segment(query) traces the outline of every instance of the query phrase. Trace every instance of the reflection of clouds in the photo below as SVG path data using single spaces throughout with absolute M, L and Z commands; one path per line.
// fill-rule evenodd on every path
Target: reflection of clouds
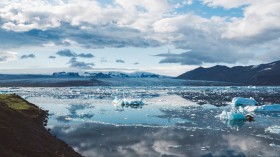
M 275 150 L 274 148 L 269 146 L 270 145 L 263 142 L 257 142 L 255 141 L 260 141 L 260 139 L 253 137 L 236 136 L 231 134 L 229 135 L 223 135 L 222 138 L 226 141 L 228 146 L 232 148 L 232 149 L 239 150 L 244 153 L 248 155 L 246 156 L 278 156 L 279 154 L 279 150 Z
M 71 119 L 70 120 L 69 115 L 65 115 L 67 116 L 57 116 L 56 119 L 58 121 L 66 123 L 70 121 Z
M 70 107 L 67 108 L 71 114 L 77 114 L 77 111 L 86 109 L 91 108 L 95 108 L 89 104 L 70 104 Z
M 158 154 L 157 152 L 150 148 L 153 146 L 148 142 L 143 140 L 144 141 L 141 141 L 130 146 L 128 147 L 131 149 L 139 156 L 157 156 Z
M 175 156 L 182 157 L 187 156 L 187 154 L 183 154 L 179 152 L 169 150 L 173 147 L 171 146 L 174 146 L 179 145 L 174 141 L 170 141 L 158 140 L 160 141 L 155 141 L 153 147 L 155 150 L 157 152 L 162 155 L 166 155 Z
M 118 126 L 86 123 L 81 125 L 65 127 L 56 127 L 52 129 L 56 136 L 64 140 L 81 153 L 86 156 L 106 157 L 129 156 L 145 156 L 149 157 L 166 156 L 182 157 L 203 156 L 256 156 L 260 152 L 265 156 L 270 156 L 280 153 L 280 150 L 274 150 L 267 154 L 266 150 L 270 150 L 269 146 L 264 145 L 266 139 L 261 140 L 254 137 L 250 136 L 249 132 L 235 132 L 236 134 L 229 135 L 217 131 L 205 130 L 196 130 L 194 131 L 190 130 L 166 128 L 157 128 L 134 126 Z M 261 142 L 256 144 L 256 141 L 260 141 Z
M 238 131 L 241 127 L 243 127 L 246 121 L 244 120 L 221 120 L 224 124 L 228 124 L 226 125 L 230 128 Z
M 84 110 L 93 108 L 94 107 L 88 104 L 73 104 L 66 108 L 68 109 L 70 114 L 59 116 L 56 117 L 56 120 L 62 122 L 67 123 L 73 120 L 74 119 L 90 119 L 95 116 L 94 115 L 93 113 L 85 113 L 81 112 L 81 113 L 77 111 L 82 111 Z

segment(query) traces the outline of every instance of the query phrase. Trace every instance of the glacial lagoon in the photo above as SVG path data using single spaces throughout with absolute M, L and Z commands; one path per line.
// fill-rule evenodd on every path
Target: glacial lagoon
M 139 156 L 167 156 L 177 157 L 200 156 L 206 157 L 215 156 L 279 156 L 280 152 L 280 112 L 264 112 L 252 113 L 255 120 L 254 122 L 241 121 L 226 121 L 222 120 L 217 117 L 223 110 L 228 110 L 231 98 L 236 96 L 247 97 L 254 97 L 261 105 L 268 104 L 279 104 L 280 98 L 280 87 L 68 87 L 66 88 L 0 88 L 0 93 L 15 93 L 44 109 L 49 111 L 50 114 L 46 128 L 50 130 L 51 134 L 64 141 L 84 156 L 96 157 Z M 113 105 L 112 102 L 115 97 L 131 99 L 142 99 L 145 105 Z

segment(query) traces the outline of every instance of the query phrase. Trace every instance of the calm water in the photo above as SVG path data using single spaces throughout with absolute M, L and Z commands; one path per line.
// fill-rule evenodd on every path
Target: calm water
M 49 110 L 50 116 L 47 128 L 51 128 L 51 133 L 63 140 L 74 148 L 78 152 L 86 156 L 110 157 L 111 156 L 176 156 L 180 157 L 191 156 L 280 156 L 280 135 L 266 131 L 268 127 L 280 125 L 280 113 L 269 113 L 255 114 L 255 122 L 243 122 L 223 121 L 214 117 L 229 107 L 216 107 L 215 104 L 209 105 L 199 105 L 183 98 L 177 94 L 191 91 L 201 93 L 209 90 L 218 95 L 222 92 L 232 92 L 241 93 L 250 90 L 262 91 L 269 94 L 273 91 L 277 94 L 278 88 L 265 87 L 254 89 L 248 89 L 244 87 L 236 89 L 232 89 L 225 87 L 188 87 L 184 88 L 172 87 L 164 88 L 166 87 L 120 87 L 116 88 L 104 87 L 82 87 L 80 88 L 0 88 L 0 93 L 17 93 L 31 102 L 45 109 Z M 143 98 L 145 105 L 138 107 L 129 107 L 115 106 L 111 103 L 115 96 L 122 98 Z

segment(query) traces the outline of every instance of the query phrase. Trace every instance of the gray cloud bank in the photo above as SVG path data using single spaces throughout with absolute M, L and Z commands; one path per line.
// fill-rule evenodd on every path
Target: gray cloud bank
M 19 58 L 24 59 L 34 58 L 37 57 L 33 54 L 29 54 L 27 55 L 23 55 Z
M 77 61 L 77 58 L 71 58 L 69 62 L 67 63 L 71 66 L 70 67 L 82 69 L 92 69 L 95 64 L 93 63 L 88 63 L 80 61 Z
M 74 52 L 69 49 L 63 49 L 65 50 L 61 50 L 56 53 L 58 55 L 62 57 L 74 57 L 89 58 L 95 58 L 93 57 L 95 56 L 90 53 L 82 53 L 78 54 Z
M 119 63 L 125 63 L 125 61 L 120 59 L 118 59 L 114 62 Z

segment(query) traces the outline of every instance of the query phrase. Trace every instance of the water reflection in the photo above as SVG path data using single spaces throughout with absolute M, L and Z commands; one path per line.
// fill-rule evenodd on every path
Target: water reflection
M 127 156 L 154 156 L 152 157 L 163 156 L 189 157 L 196 156 L 248 156 L 274 156 L 279 153 L 279 150 L 264 144 L 270 140 L 260 138 L 240 135 L 236 133 L 220 133 L 203 130 L 189 131 L 182 129 L 159 128 L 124 126 L 119 126 L 96 124 L 88 123 L 70 127 L 56 127 L 52 129 L 52 133 L 66 141 L 78 151 L 87 156 L 104 156 L 108 157 Z
M 226 123 L 228 127 L 229 127 L 238 131 L 240 127 L 241 129 L 242 125 L 243 127 L 244 125 L 246 121 L 247 120 L 228 120 L 223 122 Z

